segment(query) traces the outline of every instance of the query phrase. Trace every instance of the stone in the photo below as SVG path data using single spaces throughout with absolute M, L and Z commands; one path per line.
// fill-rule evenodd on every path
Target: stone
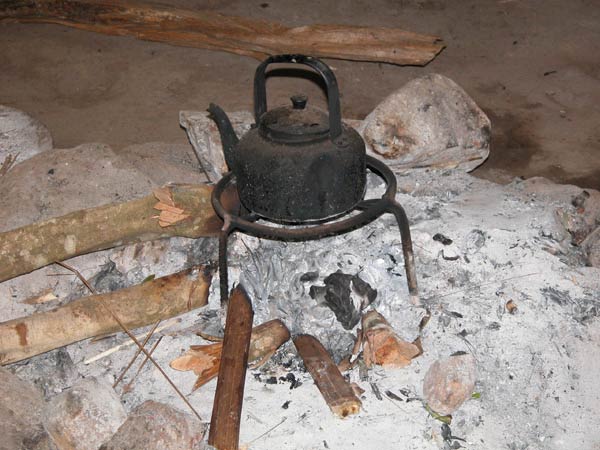
M 0 105 L 0 167 L 9 154 L 16 158 L 16 162 L 20 162 L 30 158 L 35 155 L 53 148 L 52 138 L 49 131 L 43 124 L 24 112 L 4 105 Z
M 56 448 L 42 425 L 42 413 L 44 402 L 42 394 L 37 387 L 21 379 L 7 370 L 0 367 L 0 450 L 52 450 Z
M 435 361 L 428 370 L 425 376 L 423 386 L 423 395 L 426 402 L 431 409 L 442 415 L 447 415 L 451 414 L 459 408 L 469 397 L 470 399 L 475 387 L 476 375 L 476 367 L 475 358 L 470 354 L 459 354 Z
M 218 129 L 214 121 L 208 117 L 208 113 L 203 111 L 199 112 L 187 111 L 180 111 L 180 125 L 184 128 L 205 172 L 211 182 L 216 183 L 228 169 L 226 165 L 220 135 Z M 249 130 L 254 121 L 253 115 L 249 112 L 245 111 L 228 113 L 228 116 L 238 137 L 240 137 Z
M 30 359 L 24 364 L 15 365 L 13 369 L 18 376 L 33 383 L 42 390 L 43 394 L 47 398 L 51 397 L 61 392 L 74 384 L 79 379 L 80 375 L 66 348 L 59 348 Z
M 78 210 L 116 202 L 123 202 L 147 195 L 155 188 L 171 182 L 182 183 L 204 183 L 206 179 L 190 146 L 164 143 L 153 143 L 131 146 L 116 152 L 107 145 L 91 143 L 68 149 L 56 149 L 46 154 L 37 155 L 15 166 L 4 176 L 0 177 L 0 191 L 4 193 L 0 200 L 0 231 L 4 231 Z
M 135 409 L 110 440 L 101 446 L 99 450 L 199 450 L 205 448 L 203 440 L 206 429 L 206 425 L 190 414 L 184 413 L 170 406 L 154 401 L 146 401 Z
M 95 378 L 91 377 L 82 380 L 69 389 L 54 397 L 48 402 L 44 410 L 43 417 L 44 426 L 60 450 L 83 450 L 96 449 L 110 438 L 126 420 L 127 415 L 118 395 L 108 383 Z
M 145 144 L 132 145 L 116 151 L 120 160 L 149 178 L 155 185 L 160 186 L 171 183 L 186 184 L 206 184 L 207 178 L 191 144 L 184 144 L 160 142 L 150 142 Z
M 596 230 L 589 234 L 583 242 L 582 247 L 584 251 L 587 258 L 588 263 L 593 267 L 600 268 L 600 226 Z
M 402 87 L 390 95 L 367 116 L 360 130 L 367 145 L 368 152 L 377 158 L 381 159 L 393 169 L 405 169 L 417 167 L 446 168 L 455 168 L 468 172 L 479 166 L 487 159 L 490 149 L 491 125 L 489 118 L 485 114 L 460 86 L 448 78 L 438 74 L 429 74 L 410 81 Z

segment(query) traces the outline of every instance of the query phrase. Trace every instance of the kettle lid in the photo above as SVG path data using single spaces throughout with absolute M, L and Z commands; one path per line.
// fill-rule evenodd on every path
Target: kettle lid
M 320 109 L 314 107 L 306 106 L 308 98 L 304 95 L 296 95 L 291 97 L 292 107 L 287 106 L 277 108 L 270 110 L 263 114 L 258 123 L 259 133 L 265 138 L 280 143 L 304 143 L 314 141 L 320 141 L 328 137 L 329 133 L 329 118 L 327 114 Z

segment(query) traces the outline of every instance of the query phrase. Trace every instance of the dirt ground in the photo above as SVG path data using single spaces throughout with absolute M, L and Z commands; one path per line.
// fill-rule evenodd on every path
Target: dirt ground
M 441 36 L 448 47 L 425 68 L 329 60 L 340 82 L 344 117 L 361 119 L 387 95 L 410 79 L 429 72 L 441 73 L 457 81 L 492 118 L 493 144 L 490 159 L 474 174 L 503 183 L 515 176 L 544 176 L 556 181 L 600 189 L 600 10 L 598 0 L 574 0 L 568 3 L 558 0 L 464 0 L 456 3 L 437 0 L 371 0 L 326 2 L 307 0 L 300 7 L 290 0 L 276 2 L 229 0 L 171 0 L 169 4 L 196 9 L 209 8 L 216 11 L 281 21 L 287 24 L 334 23 L 396 27 Z M 252 108 L 252 79 L 257 60 L 214 51 L 181 48 L 124 37 L 107 36 L 51 25 L 0 24 L 0 103 L 27 111 L 50 127 L 57 148 L 71 147 L 86 142 L 104 142 L 118 150 L 131 144 L 155 141 L 186 143 L 186 134 L 178 125 L 179 110 L 204 110 L 212 100 L 230 111 Z M 281 71 L 268 85 L 273 103 L 284 103 L 289 95 L 303 90 L 322 105 L 324 97 L 312 79 L 296 80 Z

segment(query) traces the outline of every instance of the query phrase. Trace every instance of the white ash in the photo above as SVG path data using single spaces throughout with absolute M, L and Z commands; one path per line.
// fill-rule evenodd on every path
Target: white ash
M 600 397 L 597 387 L 600 360 L 589 356 L 598 354 L 600 338 L 598 307 L 600 303 L 600 268 L 585 267 L 553 211 L 567 204 L 530 190 L 530 182 L 517 180 L 508 186 L 497 185 L 456 172 L 415 171 L 398 177 L 398 199 L 405 207 L 411 224 L 421 299 L 433 316 L 420 334 L 425 353 L 405 368 L 396 370 L 377 368 L 364 373 L 357 367 L 348 375 L 364 389 L 362 413 L 342 421 L 332 416 L 309 376 L 296 368 L 270 364 L 259 378 L 250 370 L 247 377 L 241 435 L 241 444 L 252 442 L 252 449 L 291 448 L 307 449 L 322 448 L 325 440 L 330 448 L 397 448 L 418 449 L 448 448 L 439 422 L 429 417 L 420 400 L 424 374 L 433 361 L 461 350 L 476 358 L 478 377 L 475 389 L 481 398 L 466 401 L 453 415 L 451 434 L 465 439 L 464 446 L 471 449 L 586 449 L 600 439 L 600 432 L 595 425 Z M 359 231 L 324 240 L 292 244 L 257 239 L 237 233 L 230 241 L 230 282 L 244 281 L 253 298 L 256 313 L 255 324 L 272 317 L 282 317 L 295 332 L 312 332 L 327 340 L 335 336 L 343 343 L 336 346 L 340 352 L 349 333 L 337 324 L 330 309 L 315 308 L 308 294 L 309 283 L 301 283 L 298 278 L 307 271 L 318 271 L 321 279 L 337 269 L 358 274 L 379 291 L 375 307 L 386 316 L 406 340 L 417 334 L 422 310 L 409 305 L 399 234 L 392 216 L 385 216 Z M 154 355 L 186 395 L 195 381 L 194 373 L 172 371 L 167 364 L 188 348 L 203 341 L 193 333 L 200 320 L 217 323 L 221 316 L 216 275 L 207 308 L 181 316 L 181 322 L 158 334 L 164 336 Z M 134 353 L 132 346 L 86 366 L 82 361 L 128 339 L 121 334 L 97 342 L 86 341 L 69 346 L 67 351 L 80 376 L 97 376 L 115 379 Z M 135 379 L 132 392 L 121 396 L 128 410 L 150 399 L 186 408 L 149 362 Z M 168 273 L 190 263 L 182 240 L 172 270 L 156 248 L 145 247 L 147 255 L 138 262 L 144 269 L 131 278 L 137 280 L 151 274 Z M 215 385 L 213 381 L 187 397 L 204 418 L 209 420 Z M 5 319 L 31 312 L 17 313 L 24 290 L 16 290 L 14 298 L 3 296 Z M 289 382 L 265 383 L 268 376 L 283 377 L 291 370 L 303 385 L 291 390 Z M 287 345 L 277 361 L 294 361 L 293 346 Z M 79 265 L 90 279 L 101 266 L 98 260 L 94 266 Z M 114 256 L 116 267 L 128 274 L 138 263 L 123 264 Z M 432 238 L 438 232 L 454 241 L 446 246 Z M 517 304 L 517 312 L 509 315 L 505 305 L 510 299 Z M 141 357 L 117 390 L 132 380 Z M 452 251 L 458 260 L 443 259 L 442 250 Z M 386 391 L 406 399 L 417 399 L 409 402 L 390 399 Z M 372 390 L 371 383 L 378 387 L 382 400 Z M 43 277 L 54 284 L 59 277 Z M 36 357 L 23 364 L 36 364 Z M 288 409 L 281 407 L 289 399 Z

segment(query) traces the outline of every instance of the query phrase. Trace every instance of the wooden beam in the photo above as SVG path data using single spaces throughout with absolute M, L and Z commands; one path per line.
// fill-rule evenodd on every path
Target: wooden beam
M 208 443 L 218 450 L 237 450 L 239 446 L 239 435 L 245 380 L 254 312 L 252 308 L 251 302 L 242 286 L 238 285 L 234 290 L 229 300 L 219 373 L 213 406 Z
M 199 11 L 137 4 L 129 1 L 99 0 L 4 0 L 0 6 L 0 21 L 10 21 L 58 24 L 105 34 L 133 36 L 139 39 L 168 43 L 174 45 L 219 50 L 253 57 L 261 60 L 270 55 L 288 53 L 299 53 L 317 57 L 363 61 L 384 62 L 403 65 L 426 65 L 445 47 L 440 38 L 391 28 L 337 25 L 333 24 L 312 25 L 289 28 L 279 23 L 251 18 L 222 15 L 211 11 Z
M 0 365 L 8 364 L 91 337 L 122 331 L 120 326 L 107 311 L 107 304 L 123 324 L 129 330 L 154 323 L 206 305 L 212 276 L 207 267 L 201 266 L 123 289 L 104 294 L 93 295 L 76 300 L 66 305 L 44 313 L 38 313 L 22 318 L 0 323 Z

